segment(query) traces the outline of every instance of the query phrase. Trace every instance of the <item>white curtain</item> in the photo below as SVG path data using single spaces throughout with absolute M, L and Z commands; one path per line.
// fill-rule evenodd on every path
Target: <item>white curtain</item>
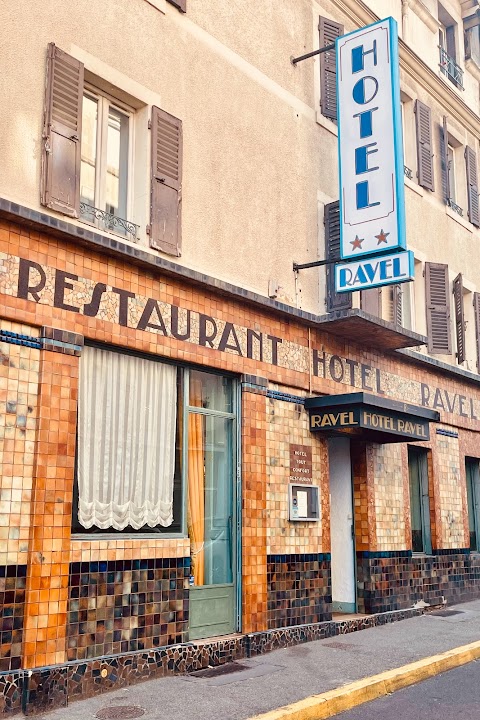
M 176 398 L 176 367 L 134 356 L 85 346 L 80 362 L 77 472 L 79 495 L 79 523 L 86 528 L 97 526 L 102 529 L 113 528 L 121 530 L 128 526 L 138 529 L 145 525 L 169 527 L 173 520 L 173 483 L 175 466 Z

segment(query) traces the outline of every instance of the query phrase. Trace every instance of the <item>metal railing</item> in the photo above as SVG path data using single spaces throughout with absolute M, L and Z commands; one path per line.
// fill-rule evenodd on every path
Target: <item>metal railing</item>
M 139 225 L 133 223 L 106 211 L 94 207 L 81 201 L 80 206 L 80 215 L 82 219 L 101 229 L 116 233 L 136 242 L 138 238 Z
M 458 205 L 450 198 L 448 199 L 447 200 L 447 205 L 456 213 L 460 216 L 463 217 L 463 209 Z
M 439 63 L 441 72 L 453 82 L 459 88 L 463 89 L 463 71 L 453 58 L 449 56 L 445 50 L 439 45 L 440 59 L 440 63 Z
M 413 180 L 414 179 L 412 170 L 406 166 L 404 166 L 404 176 L 411 180 Z

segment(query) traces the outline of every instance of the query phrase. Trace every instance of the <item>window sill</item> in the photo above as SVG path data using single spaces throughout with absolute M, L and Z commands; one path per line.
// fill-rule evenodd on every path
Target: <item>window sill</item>
M 424 197 L 424 189 L 414 181 L 405 176 L 404 177 L 404 185 L 410 189 L 421 197 Z
M 460 216 L 449 207 L 446 205 L 445 207 L 446 215 L 455 221 L 470 233 L 473 233 L 473 226 L 466 220 Z
M 322 113 L 317 109 L 316 116 L 316 122 L 336 137 L 338 137 L 338 126 L 331 120 L 322 115 Z
M 165 533 L 119 533 L 112 534 L 107 532 L 105 533 L 72 533 L 70 540 L 73 542 L 86 541 L 86 542 L 95 541 L 107 541 L 111 542 L 115 541 L 134 540 L 153 540 L 157 541 L 170 540 L 183 540 L 188 539 L 188 535 L 183 534 Z

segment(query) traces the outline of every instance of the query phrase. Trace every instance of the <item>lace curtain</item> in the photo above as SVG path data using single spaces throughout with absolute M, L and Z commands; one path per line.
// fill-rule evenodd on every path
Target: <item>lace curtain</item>
M 80 363 L 77 472 L 79 496 L 78 518 L 82 526 L 121 530 L 128 526 L 138 529 L 144 526 L 170 526 L 173 521 L 173 483 L 175 467 L 175 441 L 177 402 L 176 391 L 176 367 L 133 356 L 85 346 Z

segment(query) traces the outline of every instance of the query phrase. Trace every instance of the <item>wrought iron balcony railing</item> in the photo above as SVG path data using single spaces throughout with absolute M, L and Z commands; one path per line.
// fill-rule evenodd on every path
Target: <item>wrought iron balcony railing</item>
M 86 203 L 80 202 L 80 215 L 82 219 L 101 229 L 116 233 L 136 242 L 138 239 L 139 226 L 131 222 L 100 209 L 94 207 Z
M 408 179 L 413 180 L 413 171 L 409 168 L 406 166 L 404 166 L 404 174 Z
M 447 205 L 456 213 L 460 216 L 463 217 L 463 209 L 458 205 L 450 198 L 448 199 L 447 200 Z
M 449 56 L 445 50 L 439 45 L 440 59 L 440 66 L 441 72 L 453 82 L 459 88 L 463 89 L 463 71 L 453 58 Z

